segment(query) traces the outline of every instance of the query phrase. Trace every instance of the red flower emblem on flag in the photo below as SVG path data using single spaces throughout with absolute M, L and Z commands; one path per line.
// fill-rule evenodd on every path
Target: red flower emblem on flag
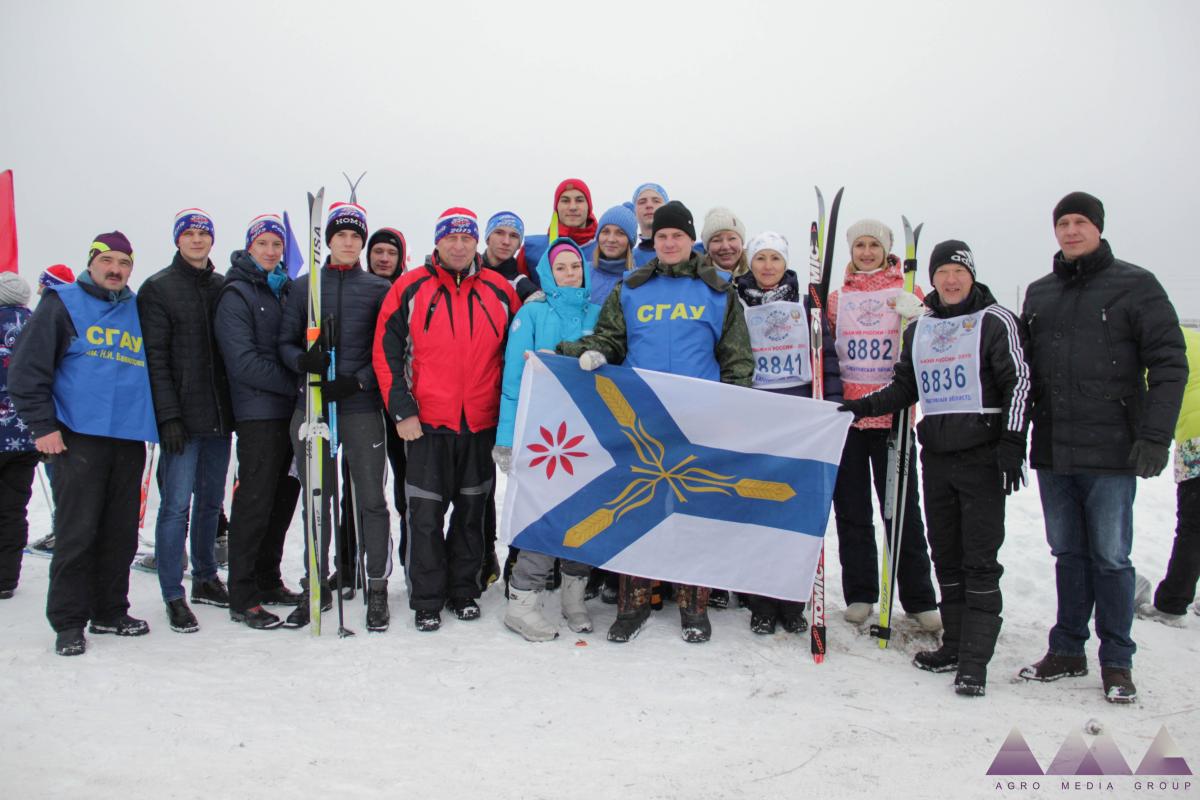
M 574 450 L 585 438 L 582 434 L 567 438 L 567 427 L 565 421 L 559 425 L 555 436 L 545 426 L 539 426 L 541 436 L 544 441 L 528 445 L 527 448 L 537 454 L 529 463 L 530 468 L 545 464 L 547 480 L 552 478 L 559 464 L 570 475 L 574 475 L 574 467 L 569 459 L 588 457 L 586 452 Z

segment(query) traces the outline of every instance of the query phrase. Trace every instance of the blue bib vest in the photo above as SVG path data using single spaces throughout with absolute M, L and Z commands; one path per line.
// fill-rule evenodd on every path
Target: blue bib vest
M 77 334 L 57 367 L 52 391 L 58 419 L 72 431 L 90 435 L 139 441 L 158 442 L 158 436 L 140 325 L 135 298 L 113 303 L 94 297 L 75 284 L 47 288 L 56 291 L 68 311 Z
M 656 275 L 638 287 L 621 286 L 621 300 L 627 335 L 627 356 L 624 365 L 716 381 L 720 381 L 720 370 L 715 354 L 715 347 L 721 335 L 728 295 L 714 290 L 698 278 L 686 277 L 674 278 Z

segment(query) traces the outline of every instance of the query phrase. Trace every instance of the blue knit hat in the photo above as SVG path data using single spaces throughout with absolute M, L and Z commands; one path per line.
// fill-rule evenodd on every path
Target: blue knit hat
M 283 221 L 278 214 L 268 213 L 256 217 L 249 223 L 246 234 L 246 249 L 248 250 L 255 240 L 262 235 L 270 233 L 279 237 L 280 241 L 286 243 L 287 239 Z
M 326 224 L 325 235 L 326 245 L 330 243 L 334 235 L 343 230 L 348 230 L 358 234 L 365 245 L 368 238 L 367 218 L 365 209 L 355 203 L 335 203 L 331 206 Z
M 523 222 L 519 216 L 513 212 L 509 211 L 500 211 L 490 217 L 486 225 L 484 239 L 485 243 L 496 228 L 503 227 L 507 227 L 516 231 L 521 240 L 524 240 L 525 233 Z
M 600 218 L 597 225 L 597 235 L 607 225 L 616 225 L 625 233 L 631 246 L 637 243 L 638 226 L 635 214 L 630 208 L 623 204 L 608 209 Z
M 632 198 L 632 202 L 636 204 L 638 198 L 643 191 L 647 189 L 651 189 L 658 193 L 662 198 L 664 204 L 671 201 L 665 189 L 659 184 L 651 182 L 647 182 L 639 185 L 634 191 Z
M 178 212 L 175 218 L 173 226 L 173 242 L 177 243 L 183 232 L 190 229 L 200 230 L 215 238 L 215 230 L 213 221 L 210 215 L 198 208 L 187 208 Z

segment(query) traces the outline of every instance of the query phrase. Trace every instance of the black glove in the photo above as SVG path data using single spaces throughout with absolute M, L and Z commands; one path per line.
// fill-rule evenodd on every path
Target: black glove
M 870 416 L 870 402 L 864 398 L 859 399 L 844 399 L 838 407 L 838 411 L 848 412 L 852 413 L 855 420 Z
M 302 372 L 323 376 L 327 373 L 330 362 L 330 356 L 321 343 L 317 342 L 299 357 L 298 366 Z
M 332 380 L 322 380 L 320 383 L 323 401 L 327 403 L 340 401 L 352 396 L 362 389 L 354 376 L 340 376 Z
M 1158 476 L 1166 467 L 1169 459 L 1169 446 L 1138 439 L 1134 441 L 1129 458 L 1129 464 L 1134 467 L 1135 474 L 1140 478 L 1147 479 Z
M 159 428 L 159 441 L 163 452 L 178 455 L 183 453 L 188 439 L 186 428 L 181 419 L 171 419 L 161 424 Z
M 1025 483 L 1024 467 L 1025 457 L 1025 440 L 1023 436 L 1005 436 L 998 441 L 996 447 L 996 458 L 997 466 L 1001 474 L 1003 490 L 1006 496 L 1018 491 Z

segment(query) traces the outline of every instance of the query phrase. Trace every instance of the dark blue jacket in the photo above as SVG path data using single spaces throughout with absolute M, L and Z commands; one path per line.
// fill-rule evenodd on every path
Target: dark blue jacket
M 223 289 L 217 303 L 215 331 L 229 381 L 235 419 L 239 421 L 291 419 L 298 376 L 284 366 L 279 357 L 277 344 L 284 307 L 288 302 L 291 283 L 285 284 L 278 299 L 268 286 L 266 274 L 243 249 L 233 253 Z
M 376 325 L 382 304 L 392 285 L 389 281 L 355 266 L 347 269 L 334 269 L 327 260 L 321 275 L 321 312 L 323 318 L 333 317 L 336 321 L 336 372 L 339 377 L 352 376 L 358 381 L 359 392 L 337 403 L 338 414 L 377 413 L 383 406 L 372 358 Z M 278 346 L 280 357 L 289 369 L 299 371 L 298 361 L 306 347 L 308 275 L 303 275 L 293 283 L 293 301 L 285 310 L 280 328 Z M 305 381 L 297 378 L 293 394 L 296 408 L 303 410 L 305 401 Z

